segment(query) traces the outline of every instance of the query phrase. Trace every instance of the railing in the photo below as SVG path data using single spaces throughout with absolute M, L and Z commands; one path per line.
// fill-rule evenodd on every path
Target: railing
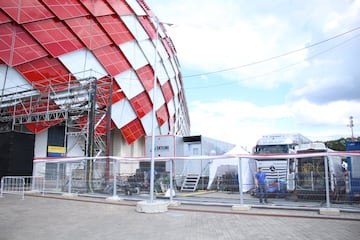
M 45 192 L 45 181 L 44 183 L 45 178 L 44 177 L 22 176 L 3 176 L 1 179 L 1 191 L 0 195 L 2 198 L 4 194 L 20 195 L 23 200 L 26 192 L 41 192 L 43 195 Z
M 323 161 L 331 156 L 340 156 L 342 160 L 354 156 L 360 156 L 360 152 L 337 152 L 335 153 L 293 154 L 275 155 L 233 155 L 188 157 L 176 157 L 172 158 L 160 157 L 155 158 L 155 173 L 154 189 L 157 197 L 186 203 L 219 204 L 231 205 L 238 204 L 245 204 L 259 207 L 259 202 L 253 180 L 256 169 L 253 164 L 257 158 L 266 161 L 277 159 L 304 159 L 315 157 L 324 165 L 324 169 L 332 169 L 328 166 L 328 161 Z M 150 163 L 150 158 L 132 158 L 102 157 L 90 158 L 80 157 L 82 158 L 35 159 L 34 164 L 34 177 L 45 177 L 45 185 L 44 192 L 49 193 L 72 194 L 80 194 L 105 197 L 122 198 L 132 200 L 144 200 L 149 198 L 150 192 L 149 173 Z M 268 182 L 268 191 L 270 206 L 284 208 L 336 208 L 360 211 L 360 199 L 358 193 L 354 192 L 354 181 L 360 181 L 360 179 L 348 179 L 351 175 L 360 175 L 349 172 L 339 172 L 343 175 L 342 179 L 332 171 L 322 171 L 315 172 L 296 173 L 284 180 Z M 203 176 L 196 191 L 192 193 L 180 191 L 183 179 L 186 174 L 183 170 L 188 168 L 181 162 L 189 159 L 193 160 L 192 167 L 204 160 L 209 160 L 209 176 Z M 291 180 L 295 186 L 295 191 L 286 189 Z M 310 191 L 304 187 L 310 185 Z M 177 169 L 180 165 L 184 169 Z M 175 195 L 169 194 L 175 191 Z M 320 175 L 315 177 L 314 173 Z

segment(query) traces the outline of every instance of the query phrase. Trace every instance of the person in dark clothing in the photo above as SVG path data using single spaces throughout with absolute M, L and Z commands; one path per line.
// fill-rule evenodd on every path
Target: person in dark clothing
M 259 166 L 258 171 L 255 175 L 255 183 L 257 190 L 258 188 L 259 195 L 259 199 L 260 203 L 262 203 L 264 198 L 264 202 L 267 203 L 267 186 L 266 181 L 267 177 L 265 172 L 263 172 L 261 166 L 260 168 Z

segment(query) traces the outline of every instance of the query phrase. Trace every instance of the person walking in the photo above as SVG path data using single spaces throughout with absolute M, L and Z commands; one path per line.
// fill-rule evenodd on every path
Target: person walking
M 267 177 L 265 172 L 263 172 L 261 166 L 260 168 L 259 166 L 258 171 L 255 175 L 255 184 L 259 194 L 259 199 L 260 203 L 263 203 L 263 200 L 264 198 L 264 202 L 267 203 L 267 188 L 266 181 Z

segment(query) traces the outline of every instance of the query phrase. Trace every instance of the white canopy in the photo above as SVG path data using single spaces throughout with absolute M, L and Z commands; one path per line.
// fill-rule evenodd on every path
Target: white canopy
M 224 158 L 214 159 L 209 165 L 209 181 L 207 189 L 216 189 L 216 182 L 217 178 L 222 176 L 226 174 L 231 174 L 237 177 L 238 173 L 239 162 L 239 158 L 234 157 L 232 158 Z M 242 190 L 243 188 L 243 192 L 247 192 L 254 187 L 254 181 L 253 176 L 256 170 L 255 163 L 254 159 L 245 158 L 241 158 Z M 250 154 L 243 149 L 243 148 L 239 146 L 235 146 L 235 147 L 224 155 L 245 154 Z

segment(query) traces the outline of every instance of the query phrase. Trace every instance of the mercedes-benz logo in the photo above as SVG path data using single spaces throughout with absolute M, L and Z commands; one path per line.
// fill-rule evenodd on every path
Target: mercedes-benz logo
M 276 170 L 275 166 L 270 166 L 270 168 L 269 168 L 271 172 L 274 172 Z

